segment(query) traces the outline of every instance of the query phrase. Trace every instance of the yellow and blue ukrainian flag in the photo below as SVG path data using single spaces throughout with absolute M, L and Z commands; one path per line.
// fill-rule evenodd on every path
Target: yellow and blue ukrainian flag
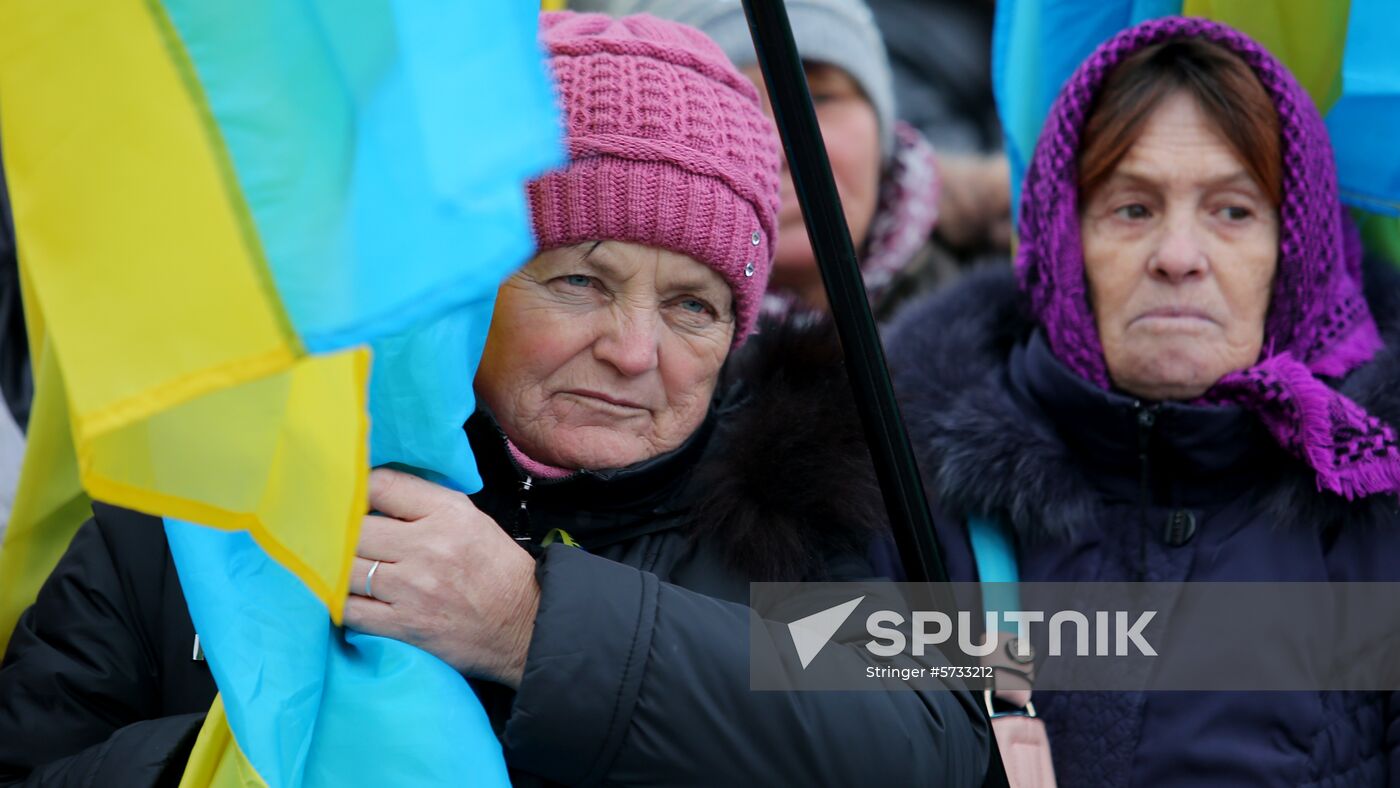
M 0 558 L 0 647 L 85 515 L 87 496 L 163 517 L 190 611 L 220 693 L 191 759 L 185 785 L 505 784 L 505 767 L 484 712 L 461 675 L 416 647 L 338 629 L 371 466 L 391 463 L 466 492 L 480 484 L 462 426 L 473 407 L 470 382 L 481 353 L 496 287 L 532 250 L 522 181 L 561 161 L 558 119 L 536 38 L 537 5 L 466 0 L 249 0 L 235 4 L 180 0 L 17 0 L 0 6 L 0 120 L 37 381 L 37 396 L 21 488 Z

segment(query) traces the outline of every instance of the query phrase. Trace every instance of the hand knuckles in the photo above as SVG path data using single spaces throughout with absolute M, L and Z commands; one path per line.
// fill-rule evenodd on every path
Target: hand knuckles
M 379 498 L 385 495 L 393 486 L 396 482 L 397 478 L 395 473 L 387 469 L 379 468 L 371 471 L 369 475 L 369 490 L 371 499 Z
M 435 599 L 440 595 L 443 585 L 441 580 L 434 574 L 425 573 L 422 577 L 418 578 L 416 583 L 417 589 L 420 595 L 429 599 Z
M 459 529 L 464 525 L 470 526 L 475 524 L 478 519 L 484 516 L 475 506 L 466 495 L 456 494 L 453 499 L 445 508 L 451 523 Z
M 436 538 L 424 546 L 423 555 L 425 562 L 428 566 L 437 571 L 444 571 L 452 567 L 458 554 L 458 550 L 450 538 Z

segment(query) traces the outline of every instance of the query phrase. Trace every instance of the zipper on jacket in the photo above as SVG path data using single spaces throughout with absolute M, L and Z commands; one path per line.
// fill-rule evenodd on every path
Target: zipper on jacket
M 1156 406 L 1144 406 L 1136 400 L 1134 406 L 1137 412 L 1136 420 L 1138 425 L 1140 477 L 1140 492 L 1144 516 L 1151 501 L 1150 454 L 1150 446 L 1152 434 L 1157 418 Z
M 519 505 L 513 522 L 510 529 L 510 534 L 515 541 L 525 544 L 530 542 L 529 527 L 528 497 L 533 485 L 532 475 L 526 474 L 520 484 L 520 494 Z
M 1147 543 L 1151 529 L 1149 514 L 1152 500 L 1151 495 L 1151 474 L 1150 451 L 1152 434 L 1157 420 L 1157 406 L 1145 406 L 1139 401 L 1134 400 L 1138 430 L 1140 477 L 1140 509 L 1142 524 L 1138 565 L 1136 569 L 1136 578 L 1139 582 L 1146 580 L 1148 559 Z

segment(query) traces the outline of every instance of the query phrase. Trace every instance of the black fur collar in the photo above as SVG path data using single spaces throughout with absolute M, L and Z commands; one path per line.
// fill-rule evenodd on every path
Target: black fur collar
M 765 322 L 758 333 L 729 361 L 716 434 L 694 480 L 701 492 L 690 522 L 691 535 L 719 549 L 729 565 L 755 581 L 817 579 L 826 560 L 844 553 L 867 554 L 872 539 L 887 530 L 887 517 L 850 390 L 835 329 L 828 319 L 800 317 L 780 322 Z
M 1027 340 L 1035 325 L 1026 315 L 1010 270 L 1001 268 L 971 274 L 956 286 L 913 305 L 889 328 L 886 345 L 897 391 L 930 496 L 949 514 L 995 513 L 1007 518 L 1024 540 L 1070 536 L 1076 523 L 1090 520 L 1102 497 L 1080 461 L 1046 420 L 1029 418 L 1006 392 L 1007 363 L 1013 347 Z M 1317 490 L 1311 471 L 1297 461 L 1279 464 L 1285 470 L 1258 491 L 1259 503 L 1281 525 L 1331 525 L 1362 520 L 1400 520 L 1400 509 L 1394 496 L 1374 496 L 1354 502 Z M 1400 316 L 1391 311 L 1397 290 L 1393 278 L 1370 288 L 1388 345 L 1371 363 L 1351 374 L 1339 388 L 1373 415 L 1400 427 Z

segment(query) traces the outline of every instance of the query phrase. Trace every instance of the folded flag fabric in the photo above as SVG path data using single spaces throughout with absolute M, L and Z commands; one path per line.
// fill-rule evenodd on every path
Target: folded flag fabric
M 1400 157 L 1392 136 L 1377 130 L 1400 129 L 1400 57 L 1396 57 L 1394 32 L 1400 24 L 1400 6 L 1386 0 L 1350 0 L 1351 10 L 1341 71 L 1341 92 L 1326 117 L 1337 158 L 1343 199 L 1353 205 L 1383 216 L 1400 217 Z M 1386 232 L 1392 240 L 1400 237 L 1400 222 L 1390 220 Z M 1388 248 L 1394 261 L 1400 264 L 1400 243 L 1393 243 Z
M 509 784 L 500 750 L 484 712 L 464 678 L 434 656 L 398 641 L 335 629 L 323 604 L 286 568 L 270 558 L 246 533 L 219 531 L 166 518 L 166 532 L 195 625 L 221 695 L 221 714 L 205 722 L 182 786 L 245 786 L 457 785 L 465 779 L 482 786 Z M 375 341 L 370 406 L 373 463 L 411 469 L 468 493 L 481 487 L 462 426 L 474 403 L 469 385 L 486 339 L 494 298 L 487 297 L 417 329 Z M 220 781 L 200 782 L 209 774 Z M 454 469 L 452 476 L 434 469 Z
M 45 346 L 31 356 L 35 383 L 35 397 L 31 407 L 23 465 L 0 556 L 0 654 L 6 649 L 10 636 L 22 612 L 32 603 L 38 588 L 61 557 L 81 523 L 91 516 L 91 501 L 79 482 L 66 404 L 52 349 Z
M 173 553 L 222 698 L 206 726 L 186 781 L 244 779 L 279 785 L 374 782 L 372 770 L 335 771 L 348 752 L 425 781 L 505 780 L 498 747 L 464 679 L 416 648 L 337 630 L 371 462 L 396 464 L 466 491 L 479 484 L 462 426 L 472 407 L 470 385 L 497 285 L 531 250 L 522 181 L 560 161 L 559 126 L 536 38 L 536 7 L 460 0 L 253 0 L 235 5 L 181 0 L 23 0 L 0 7 L 0 124 L 31 330 L 37 344 L 38 404 L 15 514 L 0 556 L 0 621 L 5 637 L 83 516 L 84 495 L 166 517 Z

